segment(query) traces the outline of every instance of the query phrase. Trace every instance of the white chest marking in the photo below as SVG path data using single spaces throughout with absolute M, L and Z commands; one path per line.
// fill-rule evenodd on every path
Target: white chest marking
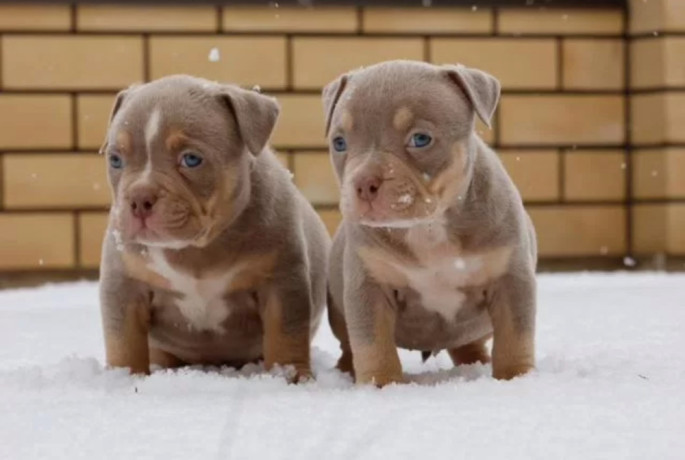
M 440 223 L 413 226 L 407 233 L 406 240 L 419 260 L 419 265 L 396 267 L 404 272 L 410 288 L 420 294 L 424 308 L 440 313 L 446 320 L 453 320 L 466 298 L 462 289 L 472 284 L 474 275 L 479 271 L 483 264 L 481 258 L 477 256 L 466 256 L 460 253 L 460 249 L 448 240 L 444 225 Z
M 208 278 L 195 278 L 172 267 L 165 258 L 162 250 L 155 248 L 150 248 L 149 252 L 150 260 L 149 268 L 169 280 L 172 289 L 182 295 L 181 299 L 177 300 L 176 305 L 192 327 L 197 330 L 208 330 L 221 333 L 225 332 L 221 325 L 230 313 L 223 297 L 226 292 L 230 282 L 236 272 L 236 268 L 220 276 Z

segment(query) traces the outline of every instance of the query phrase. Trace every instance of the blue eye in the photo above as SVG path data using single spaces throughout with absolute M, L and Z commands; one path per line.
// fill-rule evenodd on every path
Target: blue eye
M 192 168 L 198 167 L 202 162 L 203 160 L 202 158 L 194 154 L 190 153 L 185 153 L 187 154 L 184 154 L 181 160 L 181 165 L 185 167 Z
M 121 169 L 123 166 L 123 161 L 121 157 L 115 154 L 113 154 L 109 156 L 109 163 L 112 168 L 117 169 Z
M 423 133 L 415 133 L 412 137 L 409 144 L 410 147 L 421 148 L 428 146 L 432 142 L 432 138 L 430 135 Z
M 340 136 L 339 136 L 333 139 L 333 146 L 334 150 L 338 152 L 342 152 L 346 150 L 347 148 L 346 142 L 344 138 Z

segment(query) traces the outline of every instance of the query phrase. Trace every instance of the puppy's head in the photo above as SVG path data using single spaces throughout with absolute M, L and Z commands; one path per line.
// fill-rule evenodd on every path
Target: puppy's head
M 488 126 L 499 98 L 500 84 L 495 78 L 481 71 L 460 66 L 440 66 L 408 61 L 390 61 L 344 75 L 326 86 L 323 92 L 326 128 L 333 164 L 342 188 L 341 209 L 345 218 L 368 226 L 405 227 L 436 218 L 459 200 L 468 185 L 473 151 L 469 146 L 473 141 L 475 116 L 480 117 Z
M 106 139 L 101 149 L 107 158 L 109 180 L 113 196 L 113 228 L 120 233 L 123 241 L 165 247 L 205 246 L 235 218 L 247 205 L 250 193 L 250 166 L 255 157 L 263 150 L 273 129 L 279 110 L 275 100 L 255 92 L 185 76 L 172 76 L 123 91 L 116 98 Z

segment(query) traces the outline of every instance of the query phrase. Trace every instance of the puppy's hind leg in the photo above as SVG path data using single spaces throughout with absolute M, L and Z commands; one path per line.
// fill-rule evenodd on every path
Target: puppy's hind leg
M 160 349 L 153 346 L 149 346 L 150 365 L 158 366 L 163 369 L 172 369 L 181 367 L 187 364 L 176 356 L 170 353 Z
M 534 273 L 521 270 L 518 274 L 507 275 L 500 281 L 494 297 L 488 309 L 492 320 L 494 333 L 492 362 L 493 378 L 507 380 L 526 373 L 533 369 L 535 364 L 535 352 L 534 345 L 536 302 L 536 289 Z
M 264 364 L 267 370 L 277 365 L 294 367 L 295 373 L 290 380 L 295 383 L 313 378 L 310 366 L 310 329 L 311 313 L 313 309 L 308 280 L 303 271 L 299 275 L 294 276 L 290 284 L 271 287 L 266 294 L 264 304 L 261 308 L 262 324 L 264 330 L 263 345 Z
M 486 346 L 486 342 L 492 336 L 487 336 L 462 346 L 450 349 L 448 349 L 448 353 L 455 366 L 465 364 L 484 363 L 489 363 L 491 359 Z

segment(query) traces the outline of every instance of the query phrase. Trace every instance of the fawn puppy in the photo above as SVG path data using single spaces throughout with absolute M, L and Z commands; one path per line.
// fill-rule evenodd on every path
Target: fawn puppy
M 495 78 L 479 70 L 458 66 L 439 66 L 418 62 L 390 61 L 343 75 L 325 87 L 323 94 L 327 133 L 333 165 L 341 186 L 342 223 L 334 238 L 329 267 L 329 320 L 343 352 L 337 367 L 354 373 L 357 382 L 381 385 L 404 380 L 397 347 L 432 353 L 447 349 L 455 364 L 490 361 L 484 342 L 493 337 L 492 364 L 494 378 L 509 379 L 533 369 L 536 301 L 536 241 L 533 225 L 524 209 L 520 195 L 496 155 L 473 131 L 476 115 L 489 125 L 499 98 L 500 84 Z
M 103 249 L 100 289 L 107 364 L 129 368 L 135 373 L 148 373 L 152 363 L 166 368 L 187 364 L 239 365 L 262 359 L 268 369 L 276 364 L 294 366 L 293 380 L 311 377 L 309 343 L 319 323 L 326 297 L 326 262 L 330 244 L 328 234 L 317 214 L 292 183 L 290 176 L 267 145 L 280 110 L 272 98 L 231 85 L 219 84 L 187 76 L 172 76 L 122 91 L 116 98 L 105 143 L 101 150 L 107 159 L 113 202 Z

